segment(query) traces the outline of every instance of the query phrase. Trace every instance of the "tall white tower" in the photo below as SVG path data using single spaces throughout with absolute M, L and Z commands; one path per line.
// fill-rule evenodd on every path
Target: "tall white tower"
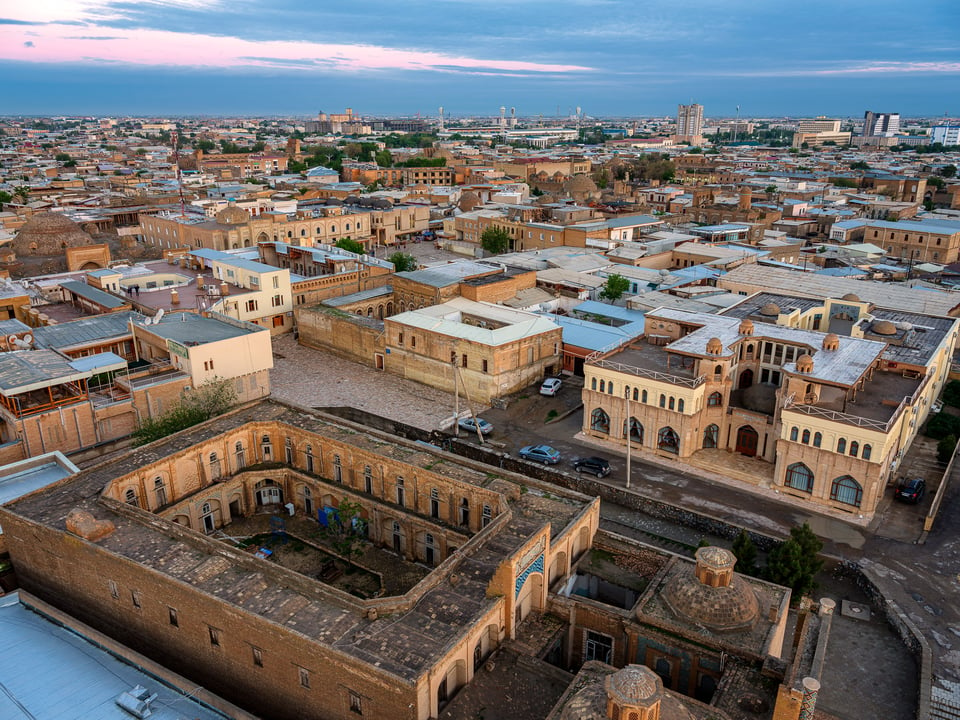
M 439 131 L 443 133 L 445 129 L 444 120 L 444 110 L 443 106 L 439 106 Z

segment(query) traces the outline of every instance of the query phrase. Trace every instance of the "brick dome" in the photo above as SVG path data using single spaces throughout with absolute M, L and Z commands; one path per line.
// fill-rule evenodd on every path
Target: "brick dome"
M 62 256 L 67 248 L 84 246 L 93 244 L 93 239 L 74 221 L 59 212 L 45 212 L 34 215 L 21 227 L 11 244 L 14 251 L 18 257 L 35 257 Z
M 892 336 L 897 334 L 896 326 L 890 321 L 886 320 L 881 320 L 874 323 L 871 329 L 874 334 L 884 336 Z
M 772 316 L 774 317 L 780 315 L 780 309 L 778 305 L 771 302 L 764 305 L 760 310 L 760 314 L 764 316 Z
M 217 223 L 228 225 L 238 225 L 247 223 L 250 219 L 250 215 L 244 210 L 236 206 L 231 203 L 230 205 L 216 214 L 215 218 Z
M 797 371 L 805 374 L 813 371 L 814 363 L 813 358 L 808 354 L 803 354 L 797 359 L 796 363 Z
M 708 340 L 706 347 L 707 354 L 714 355 L 718 355 L 722 354 L 723 350 L 723 345 L 721 340 L 717 337 L 713 337 Z
M 738 329 L 738 333 L 741 335 L 748 336 L 753 335 L 754 331 L 754 325 L 753 321 L 748 318 L 744 318 L 741 322 Z
M 737 632 L 751 629 L 760 617 L 760 604 L 756 593 L 751 585 L 732 571 L 736 558 L 730 551 L 716 547 L 706 547 L 697 551 L 695 568 L 685 567 L 668 581 L 663 591 L 663 598 L 666 604 L 677 617 L 694 625 L 701 626 L 716 632 Z
M 822 345 L 823 349 L 829 351 L 836 351 L 839 347 L 839 336 L 833 333 L 829 333 L 824 337 Z
M 482 204 L 481 198 L 474 192 L 470 191 L 466 191 L 461 196 L 458 206 L 459 209 L 464 212 L 470 212 Z

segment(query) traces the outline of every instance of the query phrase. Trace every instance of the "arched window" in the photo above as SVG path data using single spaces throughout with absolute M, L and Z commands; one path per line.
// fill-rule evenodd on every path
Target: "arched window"
M 862 488 L 858 482 L 848 475 L 844 475 L 833 480 L 831 487 L 831 493 L 830 498 L 835 501 L 856 507 L 860 507 L 862 499 Z
M 641 402 L 645 404 L 648 402 L 648 393 L 646 389 L 645 388 L 642 392 L 641 397 Z
M 717 376 L 721 375 L 723 371 L 723 367 L 720 365 L 716 365 L 715 368 L 714 372 Z
M 639 388 L 634 387 L 633 390 L 633 398 L 631 398 L 635 401 L 639 401 Z
M 211 506 L 209 502 L 206 502 L 202 504 L 201 510 L 201 514 L 206 515 L 211 513 Z
M 372 470 L 371 466 L 367 465 L 364 468 L 364 491 L 368 493 L 372 493 Z
M 609 415 L 599 407 L 591 412 L 591 429 L 602 433 L 609 434 L 610 422 Z
M 863 447 L 861 457 L 865 460 L 869 460 L 871 456 L 872 452 L 872 448 L 870 444 L 865 444 Z
M 685 399 L 682 398 L 678 399 L 677 408 L 678 412 L 683 413 L 684 411 L 684 400 Z
M 850 446 L 849 453 L 851 457 L 857 457 L 859 453 L 859 441 L 851 441 Z
M 305 447 L 306 471 L 310 473 L 314 473 L 314 458 L 312 450 L 312 445 L 308 444 Z
M 814 434 L 813 443 L 813 447 L 821 447 L 822 439 L 822 433 L 818 431 Z
M 679 454 L 679 436 L 671 427 L 667 426 L 660 429 L 658 433 L 658 449 L 675 454 Z
M 598 378 L 594 377 L 591 380 L 591 390 L 596 391 L 597 389 L 597 379 Z
M 844 454 L 846 450 L 846 438 L 840 438 L 837 442 L 837 453 Z
M 166 489 L 162 477 L 157 476 L 154 481 L 154 488 L 157 507 L 166 505 L 167 501 Z
M 704 430 L 702 447 L 706 449 L 711 448 L 718 448 L 719 428 L 717 424 L 710 424 Z
M 342 483 L 342 465 L 340 456 L 335 454 L 333 459 L 334 473 L 334 481 L 338 483 Z
M 644 428 L 637 418 L 631 417 L 629 421 L 629 433 L 631 442 L 643 444 Z M 624 423 L 624 435 L 627 435 L 627 423 Z
M 810 493 L 813 491 L 814 481 L 814 476 L 811 470 L 803 463 L 793 463 L 787 469 L 785 479 L 785 485 L 795 489 Z
M 798 441 L 799 432 L 799 428 L 795 426 L 791 428 L 790 435 L 790 440 L 794 442 Z
M 711 393 L 708 397 L 707 404 L 709 406 L 722 406 L 722 394 L 716 391 Z
M 801 440 L 802 444 L 809 444 L 810 440 L 810 432 L 808 429 L 804 429 L 802 433 Z
M 608 383 L 607 390 L 610 395 L 614 394 L 614 385 L 613 381 L 609 381 Z
M 674 410 L 675 404 L 675 400 L 673 396 L 672 395 L 669 399 L 668 403 L 668 407 L 670 410 Z
M 434 487 L 430 492 L 430 515 L 434 518 L 439 518 L 440 514 L 440 508 L 439 491 Z
M 600 383 L 599 391 L 602 393 L 606 392 L 606 381 L 602 379 L 601 378 Z
M 659 407 L 664 408 L 666 407 L 666 396 L 663 394 L 660 395 L 659 403 Z
M 139 505 L 136 492 L 133 488 L 128 488 L 125 493 L 125 500 L 126 504 L 137 506 Z

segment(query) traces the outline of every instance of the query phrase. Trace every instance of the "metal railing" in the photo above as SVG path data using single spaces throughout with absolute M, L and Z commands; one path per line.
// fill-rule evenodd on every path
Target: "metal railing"
M 688 378 L 668 373 L 640 368 L 634 366 L 607 360 L 598 360 L 592 363 L 593 365 L 617 371 L 685 387 L 694 388 L 698 387 L 706 382 L 705 374 L 695 378 Z
M 821 408 L 811 405 L 793 405 L 785 409 L 791 411 L 795 411 L 814 416 L 821 417 L 834 421 L 880 431 L 886 432 L 889 428 L 894 419 L 885 422 L 853 415 L 833 410 Z

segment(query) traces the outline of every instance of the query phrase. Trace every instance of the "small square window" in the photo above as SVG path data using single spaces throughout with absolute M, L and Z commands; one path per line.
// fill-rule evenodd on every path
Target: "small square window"
M 305 688 L 310 688 L 310 675 L 308 670 L 304 668 L 300 667 L 298 669 L 299 673 L 299 677 L 300 685 Z
M 178 611 L 173 608 L 168 608 L 169 624 L 174 627 L 179 627 Z
M 359 715 L 363 715 L 362 704 L 362 699 L 360 695 L 350 690 L 350 711 Z

